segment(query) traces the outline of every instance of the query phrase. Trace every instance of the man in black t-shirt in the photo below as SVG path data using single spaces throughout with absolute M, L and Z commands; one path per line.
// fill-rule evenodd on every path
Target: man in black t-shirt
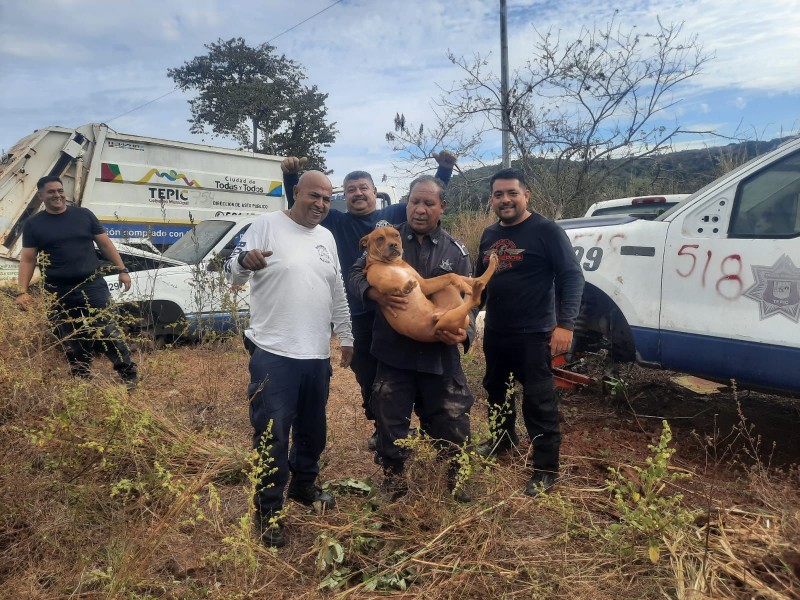
M 579 311 L 584 283 L 584 277 L 566 234 L 556 223 L 527 209 L 530 191 L 522 172 L 505 168 L 492 176 L 490 203 L 500 222 L 486 228 L 481 238 L 475 276 L 480 276 L 486 269 L 491 254 L 497 254 L 499 262 L 496 272 L 487 285 L 484 342 L 486 369 L 483 385 L 487 391 L 493 439 L 478 448 L 479 454 L 488 455 L 507 450 L 517 443 L 515 401 L 507 388 L 517 380 L 523 385 L 523 420 L 534 448 L 533 475 L 526 487 L 525 493 L 534 496 L 554 485 L 558 475 L 561 434 L 558 413 L 558 397 L 555 391 L 551 367 L 552 356 L 568 352 L 572 341 L 574 323 Z
M 32 303 L 28 291 L 40 253 L 48 256 L 41 266 L 43 272 L 45 290 L 56 295 L 48 316 L 56 335 L 60 339 L 74 376 L 88 376 L 94 345 L 98 345 L 110 359 L 129 389 L 133 389 L 138 381 L 137 365 L 132 361 L 130 351 L 116 325 L 109 320 L 110 293 L 100 271 L 100 262 L 94 250 L 95 242 L 102 254 L 120 270 L 119 280 L 126 290 L 130 289 L 131 279 L 118 252 L 95 215 L 87 209 L 80 207 L 67 207 L 62 181 L 56 176 L 44 176 L 37 183 L 37 196 L 46 209 L 29 218 L 24 224 L 18 281 L 21 291 L 15 302 L 24 311 Z

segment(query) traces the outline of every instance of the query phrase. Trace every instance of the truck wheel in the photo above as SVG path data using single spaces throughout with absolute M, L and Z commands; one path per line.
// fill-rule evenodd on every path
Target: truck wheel
M 142 324 L 141 335 L 149 349 L 154 350 L 161 349 L 167 344 L 173 342 L 176 337 L 175 324 L 182 319 L 183 313 L 177 305 L 171 302 L 157 302 L 153 301 L 142 306 Z
M 609 334 L 610 344 L 609 355 L 613 363 L 624 362 L 634 362 L 636 359 L 635 344 L 631 330 L 624 316 L 615 305 L 611 315 L 609 326 Z
M 629 326 L 626 319 L 615 303 L 604 294 L 595 288 L 587 286 L 584 293 L 579 315 L 576 321 L 573 348 L 574 352 L 597 352 L 603 349 L 607 350 L 612 362 L 628 362 L 635 361 L 635 343 Z

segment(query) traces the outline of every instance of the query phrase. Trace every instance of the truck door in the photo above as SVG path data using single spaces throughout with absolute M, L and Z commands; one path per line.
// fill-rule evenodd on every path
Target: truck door
M 745 384 L 785 389 L 800 389 L 800 259 L 800 151 L 796 151 L 742 172 L 699 196 L 699 201 L 677 212 L 669 227 L 664 262 L 660 324 L 661 362 L 663 367 L 699 373 L 727 380 L 733 378 Z

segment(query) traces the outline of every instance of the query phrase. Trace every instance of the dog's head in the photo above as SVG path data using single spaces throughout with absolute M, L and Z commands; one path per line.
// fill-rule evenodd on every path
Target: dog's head
M 402 240 L 398 231 L 392 227 L 387 226 L 378 228 L 374 230 L 360 240 L 360 247 L 367 249 L 367 261 L 387 262 L 391 262 L 402 257 Z

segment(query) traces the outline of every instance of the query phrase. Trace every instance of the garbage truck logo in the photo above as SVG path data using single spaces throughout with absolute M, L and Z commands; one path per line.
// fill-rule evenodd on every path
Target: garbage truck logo
M 136 181 L 130 181 L 130 183 L 143 184 L 150 183 L 151 179 L 154 175 L 162 179 L 166 179 L 171 182 L 182 180 L 187 186 L 202 189 L 202 186 L 195 180 L 190 180 L 184 173 L 179 173 L 173 169 L 166 171 L 160 171 L 155 168 L 151 168 L 144 177 Z M 122 183 L 125 181 L 122 176 L 119 165 L 111 163 L 101 163 L 101 181 L 105 182 Z

